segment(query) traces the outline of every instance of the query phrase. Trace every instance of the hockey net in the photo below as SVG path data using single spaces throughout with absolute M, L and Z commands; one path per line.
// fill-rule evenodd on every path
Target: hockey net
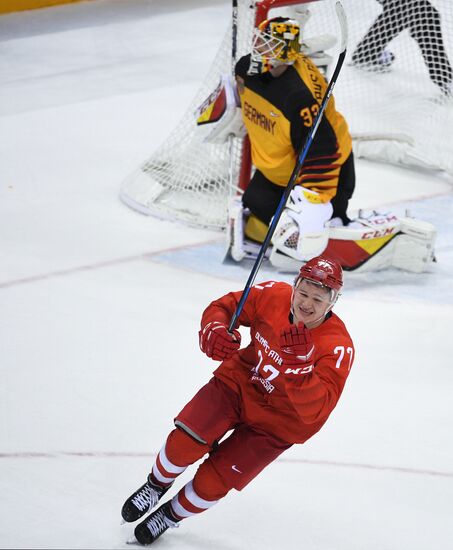
M 343 0 L 349 27 L 348 62 L 344 67 L 335 90 L 337 107 L 346 117 L 353 137 L 355 155 L 377 160 L 442 170 L 453 174 L 453 101 L 451 97 L 449 59 L 453 61 L 453 7 L 449 0 L 430 0 L 439 15 L 446 61 L 439 57 L 431 60 L 431 76 L 420 50 L 420 40 L 414 40 L 414 21 L 424 17 L 424 40 L 430 41 L 430 34 L 436 33 L 437 16 L 426 8 L 427 0 L 410 0 L 406 1 L 406 28 L 396 34 L 385 50 L 392 61 L 386 67 L 376 62 L 373 46 L 354 65 L 352 55 L 383 9 L 375 0 Z M 224 144 L 205 143 L 203 131 L 196 124 L 196 110 L 218 85 L 221 75 L 232 67 L 232 28 L 230 24 L 210 69 L 182 119 L 162 145 L 133 173 L 122 184 L 120 196 L 125 203 L 143 213 L 213 229 L 223 229 L 226 225 L 228 196 L 244 184 L 250 172 L 250 158 L 246 140 L 235 138 Z M 338 36 L 338 25 L 333 8 L 334 0 L 317 0 L 310 2 L 287 0 L 237 0 L 236 59 L 249 52 L 254 27 L 266 17 L 283 14 L 301 19 L 304 38 L 326 34 Z M 390 24 L 396 26 L 399 14 L 396 6 L 390 16 Z M 391 0 L 386 2 L 388 10 L 402 2 Z M 336 46 L 327 52 L 334 60 L 337 55 Z M 307 8 L 310 14 L 307 21 Z
M 354 150 L 357 156 L 393 163 L 444 171 L 453 175 L 453 143 L 450 137 L 453 132 L 453 92 L 452 77 L 453 51 L 453 3 L 449 0 L 383 0 L 377 1 L 343 0 L 349 24 L 348 58 L 335 90 L 337 108 L 346 116 L 354 142 Z M 309 19 L 305 32 L 309 35 L 319 32 L 319 20 L 323 21 L 324 32 L 333 32 L 327 3 L 321 1 L 316 3 L 316 16 Z M 382 58 L 382 46 L 388 42 Z

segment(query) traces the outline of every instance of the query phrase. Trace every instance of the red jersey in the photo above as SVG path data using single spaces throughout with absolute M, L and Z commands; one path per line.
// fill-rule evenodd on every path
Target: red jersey
M 354 357 L 354 346 L 345 325 L 337 315 L 331 313 L 322 324 L 310 331 L 315 348 L 314 369 L 307 373 L 300 372 L 300 376 L 285 377 L 279 342 L 281 329 L 290 324 L 290 307 L 293 287 L 287 283 L 271 281 L 253 286 L 239 318 L 239 325 L 250 327 L 251 343 L 245 348 L 237 351 L 214 371 L 214 375 L 225 383 L 241 396 L 244 420 L 250 425 L 276 436 L 289 443 L 303 443 L 320 430 L 337 403 L 351 368 Z M 202 316 L 202 327 L 212 321 L 219 321 L 228 325 L 241 297 L 242 292 L 232 292 L 213 302 L 207 307 Z M 258 367 L 260 373 L 270 373 L 265 378 L 258 373 Z

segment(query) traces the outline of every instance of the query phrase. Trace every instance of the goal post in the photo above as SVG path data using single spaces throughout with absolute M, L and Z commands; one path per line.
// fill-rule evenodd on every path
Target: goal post
M 315 0 L 310 2 L 298 0 L 233 0 L 234 25 L 230 23 L 212 64 L 185 114 L 167 138 L 121 185 L 120 197 L 126 204 L 143 213 L 212 229 L 224 229 L 227 221 L 227 205 L 229 196 L 247 185 L 251 172 L 249 139 L 232 138 L 225 144 L 204 142 L 205 133 L 196 123 L 196 111 L 218 85 L 222 74 L 230 69 L 234 50 L 238 59 L 250 51 L 253 30 L 258 23 L 272 15 L 286 15 L 300 19 L 302 26 L 302 39 L 327 34 L 338 36 L 338 30 L 334 8 L 335 0 Z M 425 16 L 424 32 L 436 39 L 438 32 L 433 21 L 426 20 L 426 13 L 420 13 L 420 5 L 427 5 L 427 0 L 408 0 L 407 27 L 398 32 L 397 13 L 390 14 L 390 23 L 395 26 L 394 35 L 385 50 L 394 57 L 388 67 L 373 67 L 371 63 L 353 63 L 353 53 L 384 10 L 376 0 L 342 0 L 348 20 L 349 33 L 348 56 L 335 92 L 336 105 L 348 122 L 353 139 L 355 155 L 370 159 L 412 166 L 420 166 L 453 174 L 453 99 L 433 81 L 432 72 L 425 59 L 429 53 L 421 51 L 420 42 L 426 51 L 424 40 L 417 31 L 414 21 Z M 448 0 L 431 0 L 430 4 L 438 14 L 446 60 L 453 64 L 453 4 Z M 436 59 L 439 70 L 448 79 L 448 66 L 441 66 L 444 60 Z M 326 52 L 335 59 L 339 48 L 338 43 Z M 396 0 L 388 0 L 387 5 L 397 4 Z

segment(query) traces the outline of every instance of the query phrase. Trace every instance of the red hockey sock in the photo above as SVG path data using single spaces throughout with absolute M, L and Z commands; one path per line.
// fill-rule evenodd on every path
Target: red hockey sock
M 208 509 L 214 505 L 223 497 L 228 493 L 229 489 L 220 477 L 208 459 L 201 465 L 192 481 L 185 485 L 171 501 L 171 507 L 174 517 L 178 520 L 200 513 Z
M 191 464 L 195 462 L 210 451 L 209 447 L 198 442 L 191 437 L 181 429 L 175 429 L 169 435 L 165 444 L 160 451 L 153 466 L 150 476 L 151 481 L 157 485 L 164 487 L 171 485 L 176 478 Z

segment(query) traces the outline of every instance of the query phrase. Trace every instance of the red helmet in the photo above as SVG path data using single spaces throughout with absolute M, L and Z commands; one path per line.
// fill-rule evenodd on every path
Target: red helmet
M 301 267 L 297 281 L 303 278 L 324 286 L 338 292 L 343 285 L 343 271 L 341 265 L 336 261 L 323 256 L 318 256 L 308 261 Z

